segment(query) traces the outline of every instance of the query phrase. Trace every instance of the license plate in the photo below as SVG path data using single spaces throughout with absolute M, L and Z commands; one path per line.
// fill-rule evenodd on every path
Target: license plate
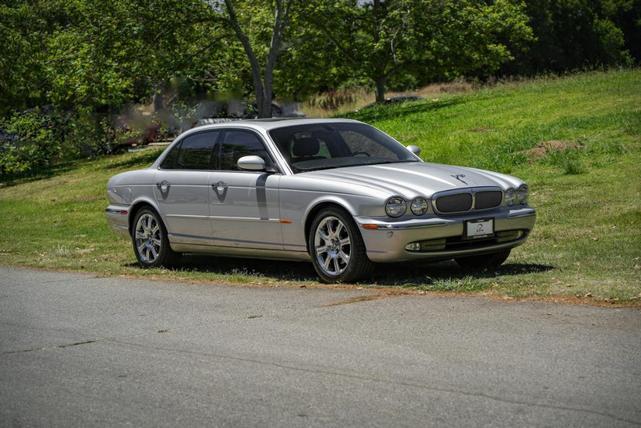
M 466 222 L 465 233 L 465 237 L 473 239 L 486 237 L 494 235 L 494 219 L 485 219 L 483 220 L 474 220 Z

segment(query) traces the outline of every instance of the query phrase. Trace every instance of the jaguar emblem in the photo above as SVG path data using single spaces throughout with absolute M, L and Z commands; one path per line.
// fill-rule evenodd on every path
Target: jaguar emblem
M 451 176 L 463 183 L 467 185 L 468 183 L 462 179 L 466 177 L 465 174 L 452 174 Z

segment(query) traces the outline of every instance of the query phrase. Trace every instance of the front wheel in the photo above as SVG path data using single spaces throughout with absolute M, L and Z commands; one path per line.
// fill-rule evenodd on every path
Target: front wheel
M 495 270 L 506 261 L 510 254 L 511 250 L 509 249 L 493 253 L 480 255 L 454 258 L 458 265 L 465 269 L 474 270 Z
M 156 212 L 148 208 L 143 208 L 136 214 L 132 236 L 134 252 L 140 265 L 145 268 L 160 267 L 160 266 L 171 267 L 177 262 L 180 256 L 171 249 L 169 243 L 166 230 L 162 221 Z
M 327 208 L 318 213 L 313 222 L 309 232 L 308 241 L 308 248 L 314 267 L 322 282 L 330 283 L 355 281 L 369 275 L 373 270 L 373 263 L 367 258 L 365 246 L 359 231 L 352 217 L 342 209 L 336 208 Z

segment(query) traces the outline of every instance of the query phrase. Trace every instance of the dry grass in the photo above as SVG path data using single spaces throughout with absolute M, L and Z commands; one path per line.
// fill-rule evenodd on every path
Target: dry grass
M 356 111 L 366 106 L 375 102 L 375 95 L 373 91 L 367 88 L 354 88 L 347 90 L 339 90 L 321 94 L 312 97 L 301 106 L 301 110 L 305 113 L 307 117 L 328 117 L 341 116 L 347 113 Z M 479 86 L 469 82 L 461 81 L 455 81 L 447 83 L 437 83 L 431 84 L 413 91 L 396 92 L 392 91 L 386 93 L 386 97 L 405 96 L 419 96 L 430 99 L 437 98 L 444 94 L 458 94 L 472 91 Z

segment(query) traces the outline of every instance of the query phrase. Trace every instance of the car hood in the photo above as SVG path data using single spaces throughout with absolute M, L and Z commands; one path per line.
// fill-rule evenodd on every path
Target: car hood
M 471 168 L 430 163 L 418 162 L 402 163 L 371 165 L 315 171 L 302 174 L 309 178 L 318 180 L 338 182 L 347 186 L 362 187 L 386 191 L 393 195 L 400 195 L 407 198 L 422 196 L 430 197 L 432 194 L 443 191 L 479 187 L 498 187 L 504 190 L 510 187 L 517 187 L 524 182 L 514 177 L 498 173 Z M 345 189 L 349 193 L 349 187 Z

